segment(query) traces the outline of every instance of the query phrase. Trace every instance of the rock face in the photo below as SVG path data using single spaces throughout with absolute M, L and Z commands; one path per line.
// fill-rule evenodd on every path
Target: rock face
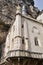
M 34 7 L 34 1 L 32 0 L 0 0 L 0 17 L 3 21 L 4 23 L 7 22 L 7 24 L 11 24 L 12 19 L 15 19 L 16 7 L 18 4 L 23 5 L 25 4 L 27 9 L 28 14 L 32 16 L 34 18 L 36 18 L 39 12 L 38 8 Z
M 16 10 L 14 5 L 13 7 L 11 0 L 0 0 L 0 43 L 4 43 L 4 42 L 6 38 L 7 33 L 11 24 L 12 24 L 12 20 L 16 19 L 15 18 L 15 10 Z
M 38 8 L 34 7 L 34 0 L 0 0 L 0 22 L 5 24 L 5 26 L 2 24 L 2 26 L 4 29 L 1 28 L 0 26 L 0 28 L 1 30 L 0 30 L 0 43 L 1 43 L 6 40 L 5 40 L 7 33 L 11 24 L 12 24 L 12 20 L 15 20 L 15 14 L 16 14 L 16 7 L 19 4 L 22 7 L 22 5 L 24 5 L 25 4 L 26 5 L 26 13 L 31 16 L 32 18 L 37 18 L 37 15 L 41 12 L 38 10 Z M 7 28 L 5 29 L 5 28 Z M 1 25 L 1 24 L 0 24 Z M 6 30 L 7 29 L 7 30 Z M 3 31 L 4 30 L 4 31 Z
M 10 1 L 11 0 L 0 0 L 0 17 L 2 21 L 3 19 L 3 22 L 7 24 L 11 24 L 12 19 L 16 18 L 15 17 L 15 8 Z
M 8 25 L 0 24 L 0 43 L 4 43 L 6 39 L 7 34 L 9 27 Z

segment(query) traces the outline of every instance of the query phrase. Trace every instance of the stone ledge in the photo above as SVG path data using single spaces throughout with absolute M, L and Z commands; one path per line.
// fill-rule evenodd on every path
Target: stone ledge
M 11 50 L 13 51 L 9 51 L 7 54 L 6 58 L 13 57 L 26 57 L 35 58 L 40 59 L 38 58 L 43 59 L 43 54 L 41 53 L 39 53 L 31 52 L 23 50 Z

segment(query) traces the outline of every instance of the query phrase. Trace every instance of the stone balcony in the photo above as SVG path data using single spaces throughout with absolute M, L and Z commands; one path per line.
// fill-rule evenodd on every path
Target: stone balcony
M 10 50 L 7 54 L 6 58 L 12 57 L 10 58 L 15 57 L 23 57 L 32 58 L 43 59 L 43 54 L 41 53 L 31 52 L 23 50 L 12 50 L 11 52 Z

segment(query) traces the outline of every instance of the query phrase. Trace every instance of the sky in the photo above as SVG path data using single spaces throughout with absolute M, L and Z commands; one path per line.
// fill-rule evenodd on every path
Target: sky
M 35 6 L 38 7 L 39 10 L 42 10 L 43 8 L 43 0 L 34 0 L 35 2 Z

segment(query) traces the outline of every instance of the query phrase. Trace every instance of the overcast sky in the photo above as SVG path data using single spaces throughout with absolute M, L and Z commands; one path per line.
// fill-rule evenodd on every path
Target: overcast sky
M 39 7 L 37 8 L 41 10 L 43 9 L 43 0 L 34 0 L 35 2 L 35 6 Z

